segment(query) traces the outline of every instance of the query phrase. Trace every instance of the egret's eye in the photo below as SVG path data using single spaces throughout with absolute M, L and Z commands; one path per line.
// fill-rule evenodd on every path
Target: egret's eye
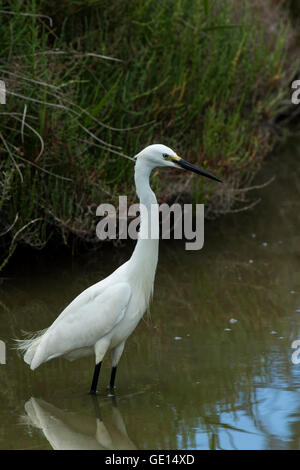
M 163 154 L 163 156 L 164 160 L 168 161 L 173 162 L 173 163 L 181 160 L 180 157 L 173 155 Z
M 173 161 L 173 157 L 167 154 L 163 154 L 163 158 L 168 161 Z

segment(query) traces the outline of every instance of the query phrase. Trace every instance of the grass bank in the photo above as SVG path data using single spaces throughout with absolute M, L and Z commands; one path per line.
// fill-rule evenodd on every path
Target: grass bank
M 178 0 L 122 2 L 118 0 L 89 1 L 75 0 L 27 2 L 17 0 L 12 3 L 2 2 L 0 17 L 1 54 L 0 59 L 0 77 L 6 84 L 6 104 L 1 106 L 0 141 L 1 164 L 0 221 L 2 254 L 0 265 L 5 263 L 20 243 L 42 249 L 51 238 L 66 243 L 79 239 L 95 241 L 96 207 L 102 202 L 116 202 L 118 194 L 129 194 L 131 200 L 135 199 L 133 184 L 133 163 L 130 158 L 146 145 L 157 142 L 164 143 L 194 162 L 222 177 L 227 183 L 217 188 L 199 179 L 186 180 L 186 176 L 176 172 L 161 179 L 155 172 L 152 183 L 162 201 L 182 192 L 191 192 L 195 202 L 205 202 L 208 216 L 225 213 L 246 204 L 245 195 L 262 161 L 274 142 L 269 126 L 288 90 L 289 75 L 287 62 L 290 28 L 282 11 L 273 1 Z

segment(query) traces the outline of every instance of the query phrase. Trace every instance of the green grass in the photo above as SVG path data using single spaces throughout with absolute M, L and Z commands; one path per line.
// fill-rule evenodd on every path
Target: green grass
M 0 14 L 1 55 L 0 60 L 0 77 L 6 81 L 7 104 L 0 108 L 1 195 L 0 200 L 3 261 L 19 242 L 41 249 L 52 237 L 58 237 L 66 243 L 71 239 L 95 240 L 96 208 L 101 202 L 116 202 L 118 194 L 129 194 L 131 201 L 135 198 L 133 183 L 133 163 L 129 158 L 150 143 L 160 142 L 172 147 L 187 159 L 209 169 L 228 183 L 217 188 L 198 180 L 183 189 L 192 191 L 195 202 L 205 202 L 213 215 L 232 209 L 234 199 L 228 196 L 232 188 L 247 187 L 274 142 L 266 123 L 271 121 L 288 90 L 287 85 L 290 77 L 286 70 L 289 29 L 286 21 L 278 17 L 272 28 L 249 1 L 166 0 L 159 2 L 151 0 L 141 2 L 101 1 L 25 2 L 16 0 L 12 6 L 3 1 L 1 8 L 15 14 Z M 175 171 L 162 180 L 154 173 L 153 185 L 162 200 L 181 192 L 186 178 Z

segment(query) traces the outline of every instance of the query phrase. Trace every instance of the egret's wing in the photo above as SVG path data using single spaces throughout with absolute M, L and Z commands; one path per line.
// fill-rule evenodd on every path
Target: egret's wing
M 125 282 L 120 282 L 105 288 L 100 286 L 98 292 L 95 287 L 86 291 L 85 296 L 81 295 L 71 303 L 50 327 L 43 336 L 31 363 L 31 368 L 34 369 L 44 362 L 50 359 L 84 347 L 90 347 L 94 346 L 96 342 L 111 331 L 123 318 L 131 296 L 131 289 L 129 284 Z

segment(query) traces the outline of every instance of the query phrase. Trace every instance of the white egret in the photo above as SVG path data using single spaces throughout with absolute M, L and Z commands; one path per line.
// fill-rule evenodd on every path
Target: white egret
M 217 181 L 221 181 L 213 175 L 192 165 L 180 157 L 172 150 L 164 145 L 155 144 L 147 147 L 136 155 L 135 172 L 136 191 L 142 207 L 147 210 L 141 210 L 140 230 L 139 237 L 131 258 L 106 278 L 86 289 L 67 306 L 50 327 L 37 333 L 30 339 L 19 341 L 19 349 L 24 352 L 24 359 L 33 371 L 43 363 L 61 356 L 71 360 L 84 356 L 95 354 L 95 368 L 90 393 L 96 394 L 101 364 L 106 352 L 111 351 L 112 368 L 110 382 L 110 389 L 114 388 L 117 366 L 123 352 L 126 340 L 134 330 L 145 312 L 149 304 L 152 293 L 158 257 L 158 237 L 147 237 L 149 227 L 157 234 L 159 224 L 157 200 L 150 186 L 149 179 L 152 169 L 160 167 L 183 168 Z

